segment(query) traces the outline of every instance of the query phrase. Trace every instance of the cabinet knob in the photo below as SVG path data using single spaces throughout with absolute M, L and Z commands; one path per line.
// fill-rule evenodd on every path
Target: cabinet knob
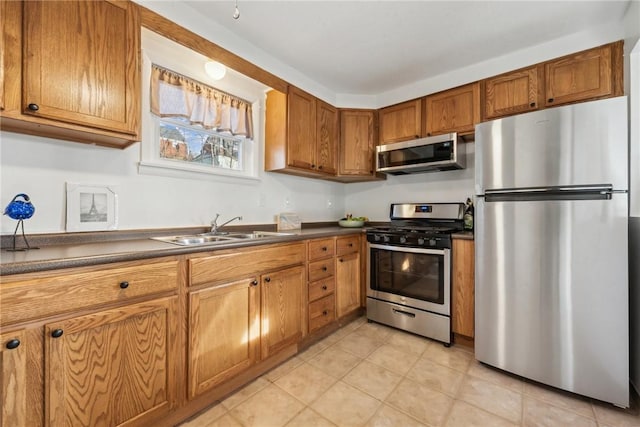
M 375 171 L 371 170 L 369 172 L 370 174 L 374 174 L 372 173 Z
M 328 314 L 328 310 L 325 310 L 322 312 L 323 316 L 327 316 Z
M 349 247 L 353 247 L 353 243 L 349 243 L 348 245 Z
M 340 261 L 338 262 L 341 262 L 342 264 L 343 260 L 342 258 L 338 260 Z
M 431 136 L 431 133 L 429 132 L 428 131 L 427 136 Z
M 34 112 L 39 110 L 39 106 L 38 105 L 34 103 L 30 103 L 29 105 L 28 103 L 28 108 L 30 111 L 34 111 Z
M 20 340 L 17 339 L 13 339 L 7 342 L 5 347 L 10 350 L 17 348 L 20 344 Z
M 323 167 L 324 166 L 320 165 L 318 167 L 319 170 L 323 169 Z
M 315 164 L 311 164 L 311 168 L 316 168 L 316 165 Z
M 51 336 L 54 338 L 58 338 L 62 336 L 63 334 L 63 330 L 61 329 L 56 329 L 51 332 Z
M 329 288 L 325 285 L 323 285 L 322 288 L 323 290 L 327 290 Z
M 129 287 L 129 282 L 127 281 L 123 281 L 119 283 L 119 287 L 122 289 L 125 289 Z
M 550 103 L 554 102 L 554 98 L 549 98 L 548 101 Z
M 537 103 L 534 102 L 530 103 L 530 107 L 532 107 L 532 108 L 536 106 L 536 104 Z
M 322 247 L 322 251 L 325 251 L 325 253 L 328 249 L 326 246 L 324 247 Z
M 322 269 L 322 271 L 327 271 L 327 267 L 325 266 L 323 266 Z
M 265 277 L 265 281 L 268 282 L 272 281 L 271 280 L 271 278 L 269 277 Z
M 250 284 L 252 285 L 250 286 L 256 286 L 258 285 L 258 281 L 257 280 L 253 280 Z

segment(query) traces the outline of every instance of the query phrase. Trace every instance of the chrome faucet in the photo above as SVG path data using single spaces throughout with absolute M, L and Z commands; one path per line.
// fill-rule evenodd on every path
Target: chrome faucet
M 220 215 L 219 213 L 216 213 L 216 217 L 211 221 L 211 230 L 210 232 L 214 234 L 218 234 L 219 232 L 218 230 L 228 224 L 237 219 L 237 220 L 241 220 L 244 218 L 241 216 L 237 216 L 227 221 L 220 225 L 217 225 L 217 220 Z

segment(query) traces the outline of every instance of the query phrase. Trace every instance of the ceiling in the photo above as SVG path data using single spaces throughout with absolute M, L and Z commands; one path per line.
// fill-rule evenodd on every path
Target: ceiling
M 246 41 L 335 93 L 362 95 L 372 95 L 384 92 L 505 54 L 530 47 L 614 21 L 620 23 L 631 0 L 584 1 L 269 1 L 238 0 L 239 20 L 233 19 L 234 1 L 182 1 L 196 11 L 228 29 Z

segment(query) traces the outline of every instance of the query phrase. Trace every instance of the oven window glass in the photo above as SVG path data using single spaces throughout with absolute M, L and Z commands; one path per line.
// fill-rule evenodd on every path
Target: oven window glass
M 371 281 L 370 286 L 374 290 L 417 299 L 439 304 L 444 304 L 444 255 L 425 254 L 385 250 L 371 247 Z

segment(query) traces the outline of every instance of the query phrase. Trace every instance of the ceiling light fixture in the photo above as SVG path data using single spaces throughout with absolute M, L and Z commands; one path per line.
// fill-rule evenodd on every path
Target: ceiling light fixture
M 205 71 L 212 79 L 216 80 L 220 80 L 225 76 L 226 72 L 226 67 L 222 64 L 218 62 L 214 61 L 209 61 L 204 64 Z
M 237 20 L 240 16 L 240 12 L 238 8 L 237 1 L 238 0 L 235 0 L 235 7 L 234 12 L 232 16 L 233 18 Z

